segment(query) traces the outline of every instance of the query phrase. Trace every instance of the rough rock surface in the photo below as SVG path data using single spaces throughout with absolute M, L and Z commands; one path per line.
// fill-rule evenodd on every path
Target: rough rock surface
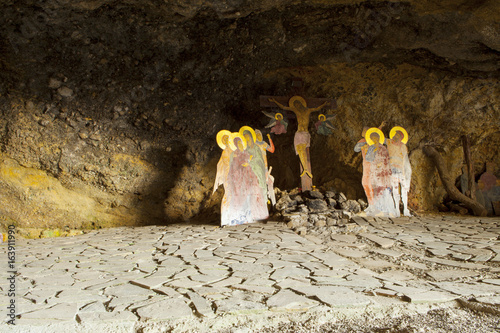
M 499 34 L 498 2 L 493 0 L 470 3 L 462 0 L 389 2 L 383 1 L 199 1 L 72 1 L 57 0 L 41 1 L 3 1 L 0 10 L 0 224 L 15 224 L 29 236 L 69 234 L 76 230 L 117 225 L 136 225 L 188 220 L 202 213 L 205 219 L 215 212 L 222 193 L 210 198 L 219 151 L 214 138 L 219 129 L 237 130 L 242 124 L 262 128 L 267 123 L 260 112 L 258 95 L 290 95 L 290 78 L 300 76 L 305 82 L 304 95 L 316 97 L 334 97 L 338 103 L 335 133 L 328 138 L 313 134 L 311 153 L 316 186 L 325 184 L 345 193 L 348 199 L 362 198 L 360 156 L 351 151 L 364 125 L 378 126 L 382 120 L 406 127 L 411 136 L 408 146 L 414 175 L 410 199 L 413 210 L 434 210 L 445 196 L 434 169 L 419 148 L 423 142 L 441 145 L 453 176 L 458 174 L 462 158 L 458 138 L 463 134 L 471 134 L 477 173 L 483 170 L 485 160 L 499 160 Z M 291 120 L 288 134 L 274 138 L 278 150 L 268 158 L 279 189 L 297 188 L 298 160 L 291 145 L 296 124 Z

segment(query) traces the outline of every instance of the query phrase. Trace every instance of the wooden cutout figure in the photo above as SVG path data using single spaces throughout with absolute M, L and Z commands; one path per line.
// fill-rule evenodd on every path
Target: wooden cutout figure
M 480 187 L 484 200 L 484 205 L 489 215 L 493 215 L 495 212 L 493 206 L 493 202 L 500 200 L 499 194 L 500 189 L 497 185 L 498 181 L 494 173 L 496 165 L 494 162 L 486 162 L 486 171 L 481 175 L 479 179 Z
M 288 124 L 287 120 L 284 117 L 282 113 L 275 113 L 275 114 L 263 111 L 262 111 L 267 117 L 271 118 L 270 122 L 264 127 L 269 128 L 271 128 L 271 133 L 278 134 L 276 135 L 282 134 L 287 132 L 287 128 Z
M 235 225 L 244 224 L 267 219 L 269 215 L 267 207 L 267 195 L 266 170 L 261 150 L 255 143 L 257 137 L 253 129 L 247 126 L 243 126 L 239 132 L 234 133 L 224 130 L 219 132 L 217 136 L 217 141 L 223 151 L 217 167 L 217 173 L 214 188 L 214 192 L 220 184 L 224 185 L 224 195 L 221 206 L 221 225 Z
M 294 138 L 294 144 L 296 153 L 299 157 L 300 161 L 302 190 L 304 191 L 312 189 L 312 175 L 309 155 L 310 137 L 308 130 L 310 118 L 310 114 L 313 112 L 319 111 L 327 105 L 332 103 L 330 99 L 322 99 L 323 104 L 313 108 L 309 108 L 305 99 L 300 96 L 294 96 L 288 100 L 288 106 L 286 106 L 281 103 L 274 97 L 269 97 L 268 101 L 276 105 L 284 110 L 293 112 L 297 118 L 298 128 Z M 263 105 L 261 100 L 261 105 L 266 106 L 270 105 Z
M 334 133 L 332 132 L 335 128 L 331 122 L 335 117 L 337 115 L 330 115 L 320 114 L 318 117 L 318 122 L 314 123 L 318 134 L 324 135 L 327 136 Z
M 214 194 L 218 187 L 221 185 L 225 186 L 227 183 L 227 176 L 228 176 L 232 151 L 230 148 L 228 143 L 231 132 L 227 130 L 222 130 L 217 133 L 216 139 L 218 146 L 223 150 L 221 156 L 217 165 L 217 172 L 212 195 Z
M 408 207 L 408 193 L 411 182 L 411 174 L 412 172 L 410 162 L 408 156 L 408 152 L 406 144 L 408 140 L 408 133 L 403 127 L 395 126 L 390 130 L 390 139 L 385 139 L 389 155 L 389 163 L 391 171 L 391 177 L 392 193 L 396 208 L 399 214 L 400 198 L 403 202 L 403 214 L 406 216 L 411 216 Z M 400 186 L 401 188 L 401 196 L 400 193 Z
M 372 128 L 363 131 L 365 139 L 358 142 L 355 147 L 355 152 L 365 151 L 363 166 L 363 185 L 369 201 L 369 206 L 364 212 L 370 216 L 399 216 L 399 212 L 396 209 L 391 192 L 391 170 L 389 164 L 389 154 L 387 149 L 383 144 L 385 141 L 385 137 L 382 131 L 378 128 Z
M 262 134 L 260 130 L 255 130 L 256 135 L 257 139 L 256 144 L 261 150 L 264 161 L 266 172 L 267 194 L 273 206 L 275 205 L 276 201 L 274 190 L 274 178 L 271 174 L 272 167 L 268 169 L 267 152 L 274 153 L 275 149 L 274 144 L 269 134 L 267 136 L 269 140 L 269 144 L 263 140 Z

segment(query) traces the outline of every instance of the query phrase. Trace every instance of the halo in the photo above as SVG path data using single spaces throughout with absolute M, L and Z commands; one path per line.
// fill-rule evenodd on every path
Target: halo
M 249 131 L 251 133 L 253 140 L 254 144 L 256 141 L 256 134 L 254 130 L 249 126 L 244 126 L 240 128 L 239 133 L 240 133 L 242 137 L 244 137 L 244 133 L 245 131 Z
M 392 128 L 390 132 L 390 139 L 392 139 L 395 135 L 397 131 L 401 131 L 403 134 L 403 139 L 400 141 L 404 144 L 406 144 L 408 141 L 408 134 L 406 130 L 402 127 L 400 126 L 396 126 Z
M 377 133 L 379 136 L 379 143 L 382 144 L 385 142 L 385 137 L 383 133 L 380 129 L 373 127 L 366 131 L 365 138 L 366 141 L 370 146 L 374 144 L 374 142 L 370 137 L 371 134 L 373 133 Z
M 279 113 L 279 112 L 275 114 L 275 119 L 278 120 L 279 120 L 278 117 L 279 114 L 281 117 L 282 120 L 283 118 L 283 117 L 282 113 Z
M 323 114 L 319 114 L 318 119 L 318 120 L 322 121 L 326 121 L 326 116 Z M 323 119 L 324 120 L 321 119 L 322 117 Z
M 244 149 L 246 149 L 247 145 L 245 138 L 239 132 L 235 132 L 230 134 L 228 144 L 229 142 L 229 148 L 230 146 L 231 150 L 235 151 L 238 149 L 234 143 L 234 139 L 239 138 L 242 142 Z
M 307 107 L 307 104 L 304 98 L 300 96 L 293 96 L 289 101 L 289 107 L 293 107 L 295 101 L 299 101 L 304 107 Z
M 226 149 L 226 145 L 222 142 L 222 138 L 227 135 L 228 136 L 232 135 L 231 134 L 231 132 L 227 130 L 222 130 L 218 132 L 216 138 L 217 143 L 222 150 Z

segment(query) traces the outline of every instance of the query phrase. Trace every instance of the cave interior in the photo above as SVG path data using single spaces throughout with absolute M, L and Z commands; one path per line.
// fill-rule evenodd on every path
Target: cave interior
M 458 182 L 464 163 L 464 137 L 469 141 L 475 180 L 485 171 L 486 162 L 494 162 L 496 177 L 500 180 L 500 3 L 496 0 L 454 0 L 360 1 L 356 0 L 256 1 L 234 0 L 219 1 L 137 0 L 6 0 L 0 4 L 0 167 L 0 227 L 14 224 L 28 237 L 37 237 L 45 230 L 58 230 L 59 234 L 94 228 L 196 221 L 200 216 L 208 222 L 217 222 L 223 188 L 211 195 L 220 151 L 214 138 L 221 129 L 236 131 L 244 124 L 263 131 L 265 138 L 269 119 L 261 112 L 279 110 L 261 107 L 260 96 L 294 96 L 331 99 L 334 103 L 325 113 L 337 116 L 332 120 L 335 130 L 329 136 L 319 135 L 313 126 L 317 119 L 312 115 L 309 128 L 312 137 L 310 151 L 315 187 L 342 192 L 350 199 L 363 199 L 361 154 L 353 152 L 364 126 L 375 127 L 386 121 L 386 135 L 392 126 L 402 126 L 409 132 L 408 150 L 413 172 L 408 204 L 414 213 L 429 213 L 449 209 L 445 204 L 450 199 L 432 160 L 425 153 L 424 146 L 432 146 L 443 158 L 450 180 Z M 293 137 L 298 125 L 292 117 L 286 134 L 272 135 L 276 151 L 268 156 L 277 189 L 290 190 L 300 186 L 299 161 L 293 149 Z

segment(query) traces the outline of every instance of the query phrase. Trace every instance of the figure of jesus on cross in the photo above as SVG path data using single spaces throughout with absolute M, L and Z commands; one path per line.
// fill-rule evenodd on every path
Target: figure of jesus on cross
M 300 96 L 293 96 L 288 101 L 288 106 L 285 105 L 277 101 L 277 98 L 273 97 L 267 97 L 267 101 L 273 103 L 284 110 L 293 112 L 296 116 L 298 124 L 298 127 L 294 137 L 294 145 L 296 154 L 298 155 L 300 160 L 301 182 L 303 191 L 310 190 L 312 189 L 312 175 L 309 155 L 310 139 L 310 134 L 308 131 L 311 113 L 320 110 L 329 104 L 333 106 L 332 99 L 314 99 L 314 103 L 318 105 L 318 101 L 321 100 L 322 104 L 316 107 L 312 108 L 308 107 L 306 100 Z M 261 98 L 261 106 L 270 106 L 263 103 Z

